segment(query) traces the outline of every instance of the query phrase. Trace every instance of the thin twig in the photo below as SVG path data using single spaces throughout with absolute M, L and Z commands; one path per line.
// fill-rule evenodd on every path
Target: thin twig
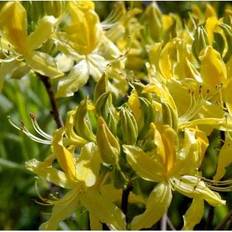
M 131 190 L 132 192 L 132 186 L 129 182 L 124 190 L 123 189 L 121 203 L 121 208 L 126 217 L 126 221 L 128 222 L 127 210 L 128 208 L 128 200 L 130 192 Z
M 167 214 L 165 213 L 162 218 L 161 221 L 161 229 L 162 231 L 166 231 L 167 229 Z
M 49 78 L 40 74 L 38 74 L 38 75 L 40 79 L 43 83 L 45 87 L 49 97 L 50 103 L 52 108 L 51 113 L 52 114 L 57 126 L 57 128 L 59 128 L 63 126 L 63 123 L 59 113 L 55 97 Z
M 232 220 L 232 209 L 226 216 L 223 220 L 215 229 L 216 230 L 221 230 L 226 228 L 224 228 L 228 222 Z
M 168 216 L 167 217 L 167 223 L 171 230 L 176 230 Z

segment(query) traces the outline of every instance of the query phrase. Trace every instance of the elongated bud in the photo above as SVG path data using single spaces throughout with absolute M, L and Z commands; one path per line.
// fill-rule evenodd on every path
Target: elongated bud
M 120 145 L 117 139 L 112 133 L 110 130 L 102 117 L 99 117 L 98 122 L 98 127 L 97 134 L 96 138 L 98 147 L 103 161 L 104 162 L 107 164 L 109 164 L 113 165 L 118 163 L 119 156 L 120 152 Z
M 88 103 L 87 99 L 83 101 L 82 101 L 77 109 L 75 117 L 75 129 L 78 135 L 79 135 L 85 139 L 91 141 L 95 141 L 95 136 L 92 131 L 92 128 L 91 123 L 88 116 L 88 108 L 91 108 L 91 104 Z
M 119 129 L 120 136 L 122 140 L 123 144 L 133 145 L 136 143 L 138 135 L 138 128 L 137 123 L 134 116 L 128 109 L 124 108 L 122 108 L 120 112 Z
M 218 32 L 214 32 L 213 35 L 214 35 L 213 48 L 216 50 L 222 55 L 225 48 L 225 41 L 222 34 Z
M 97 101 L 100 96 L 108 91 L 108 81 L 105 74 L 104 73 L 97 83 L 94 91 L 94 96 L 95 102 Z
M 174 111 L 168 104 L 164 103 L 162 103 L 162 112 L 163 120 L 163 124 L 167 124 L 171 126 L 172 128 L 176 130 L 177 129 L 178 117 Z
M 162 36 L 163 29 L 162 20 L 162 15 L 156 3 L 151 3 L 147 8 L 144 14 L 144 22 L 146 29 L 146 33 L 147 31 L 151 38 L 151 39 L 157 42 L 158 41 L 160 41 L 160 39 Z
M 116 133 L 117 130 L 118 116 L 117 112 L 115 108 L 112 103 L 112 97 L 111 93 L 107 92 L 109 93 L 103 93 L 98 99 L 96 103 L 96 111 L 98 115 L 103 117 L 110 129 L 113 133 Z
M 198 61 L 199 59 L 199 55 L 202 49 L 206 47 L 209 44 L 207 34 L 203 26 L 199 26 L 196 31 L 194 35 L 194 40 L 192 46 L 192 50 L 194 55 L 197 59 Z
M 228 25 L 223 23 L 223 24 L 220 25 L 220 26 L 222 29 L 224 33 L 226 40 L 227 46 L 227 50 L 223 58 L 224 61 L 227 62 L 228 62 L 231 56 L 232 52 L 232 28 Z
M 87 143 L 88 141 L 83 138 L 76 133 L 74 128 L 75 124 L 75 116 L 76 112 L 77 111 L 73 110 L 67 113 L 67 119 L 65 123 L 65 130 L 67 137 L 68 143 L 76 145 L 78 147 L 80 147 Z
M 143 115 L 143 127 L 141 131 L 139 133 L 139 137 L 143 137 L 147 132 L 147 131 L 150 127 L 150 123 L 153 121 L 154 117 L 154 113 L 151 101 L 146 98 L 142 97 L 139 98 L 141 104 Z

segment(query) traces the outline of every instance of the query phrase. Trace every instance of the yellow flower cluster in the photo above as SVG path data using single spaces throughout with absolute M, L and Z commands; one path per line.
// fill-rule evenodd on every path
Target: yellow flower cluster
M 38 130 L 44 140 L 37 140 L 51 145 L 52 154 L 44 161 L 32 160 L 26 163 L 27 168 L 39 176 L 56 185 L 68 190 L 64 197 L 56 201 L 49 220 L 40 227 L 44 229 L 56 229 L 60 221 L 67 219 L 79 206 L 84 206 L 89 212 L 91 229 L 102 229 L 102 223 L 107 224 L 109 228 L 118 230 L 131 229 L 135 230 L 148 228 L 157 223 L 167 211 L 171 203 L 174 190 L 193 200 L 184 217 L 183 229 L 193 229 L 200 221 L 204 214 L 204 200 L 213 206 L 226 204 L 217 192 L 231 190 L 230 181 L 219 181 L 224 176 L 226 167 L 232 163 L 231 131 L 232 127 L 232 9 L 227 7 L 222 18 L 218 17 L 213 7 L 208 4 L 203 10 L 194 5 L 185 22 L 177 14 L 163 14 L 154 2 L 144 8 L 140 6 L 127 9 L 124 3 L 116 2 L 114 11 L 102 23 L 95 11 L 93 1 L 70 1 L 58 16 L 51 15 L 42 17 L 33 31 L 28 34 L 26 9 L 18 2 L 7 2 L 0 11 L 0 24 L 2 45 L 0 75 L 21 73 L 21 77 L 30 71 L 53 78 L 57 81 L 57 97 L 71 96 L 88 82 L 90 77 L 96 82 L 95 90 L 74 109 L 68 112 L 64 127 L 57 130 L 50 136 Z M 213 181 L 202 177 L 200 168 L 209 144 L 208 137 L 214 129 L 222 130 L 225 135 L 225 140 L 219 154 L 217 170 Z M 128 222 L 124 213 L 120 206 L 120 195 L 129 184 L 132 188 L 127 202 L 143 204 L 146 210 Z M 142 187 L 137 192 L 135 187 L 142 179 L 151 182 L 154 187 L 147 198 Z M 45 50 L 50 42 L 54 47 L 52 51 Z

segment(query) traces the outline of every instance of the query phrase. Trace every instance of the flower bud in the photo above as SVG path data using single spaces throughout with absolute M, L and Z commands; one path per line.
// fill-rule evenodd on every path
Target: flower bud
M 209 44 L 206 31 L 205 30 L 203 27 L 204 26 L 199 26 L 196 31 L 194 35 L 194 40 L 192 45 L 192 49 L 194 56 L 198 59 L 199 59 L 199 55 L 202 49 L 206 47 Z
M 75 129 L 78 135 L 79 135 L 85 139 L 91 141 L 95 141 L 95 136 L 92 131 L 92 128 L 91 123 L 88 116 L 88 107 L 92 106 L 88 103 L 87 99 L 83 101 L 82 101 L 76 111 L 75 118 Z
M 128 109 L 124 108 L 122 108 L 120 112 L 119 128 L 120 136 L 122 140 L 123 144 L 133 145 L 136 143 L 138 135 L 138 128 L 137 123 L 134 116 L 133 115 Z
M 175 111 L 173 110 L 172 109 L 168 104 L 164 103 L 162 103 L 162 112 L 163 120 L 163 124 L 167 124 L 171 126 L 172 128 L 176 130 L 177 129 L 178 117 Z
M 98 122 L 98 127 L 97 134 L 96 138 L 98 147 L 103 161 L 104 162 L 107 164 L 111 164 L 113 165 L 118 163 L 119 156 L 120 152 L 120 145 L 117 139 L 112 133 L 110 130 L 102 117 L 99 117 Z
M 117 112 L 115 108 L 112 103 L 112 97 L 111 93 L 107 92 L 105 93 L 103 93 L 98 99 L 96 103 L 96 111 L 98 114 L 98 115 L 103 117 L 110 129 L 113 133 L 116 133 L 117 129 L 118 117 Z

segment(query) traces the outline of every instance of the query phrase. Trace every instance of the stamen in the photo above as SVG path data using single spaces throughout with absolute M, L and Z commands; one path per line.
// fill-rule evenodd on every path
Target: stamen
M 221 192 L 228 192 L 232 191 L 232 179 L 219 181 L 213 180 L 207 179 L 209 178 L 201 177 L 202 180 L 205 181 L 206 184 L 210 189 Z
M 32 140 L 39 143 L 44 144 L 50 145 L 51 144 L 51 140 L 45 140 L 35 136 L 29 132 L 27 128 L 24 125 L 22 121 L 20 126 L 18 126 L 11 120 L 10 116 L 8 116 L 8 120 L 12 126 L 16 128 L 16 129 L 21 131 L 26 135 Z
M 123 15 L 123 11 L 118 3 L 116 7 L 115 5 L 115 7 L 110 13 L 104 21 L 102 22 L 101 23 L 103 30 L 107 30 L 111 28 L 118 23 L 118 22 L 122 16 Z
M 190 90 L 189 88 L 188 92 L 190 93 L 190 103 L 186 111 L 183 115 L 180 116 L 180 120 L 181 122 L 185 122 L 190 120 L 198 114 L 201 109 L 202 106 L 206 103 L 206 99 L 204 98 L 202 90 L 202 86 L 200 84 L 198 91 Z
M 43 131 L 38 124 L 37 120 L 36 119 L 36 115 L 32 113 L 29 114 L 32 122 L 33 127 L 38 134 L 47 139 L 49 140 L 53 139 L 51 138 L 53 137 Z

